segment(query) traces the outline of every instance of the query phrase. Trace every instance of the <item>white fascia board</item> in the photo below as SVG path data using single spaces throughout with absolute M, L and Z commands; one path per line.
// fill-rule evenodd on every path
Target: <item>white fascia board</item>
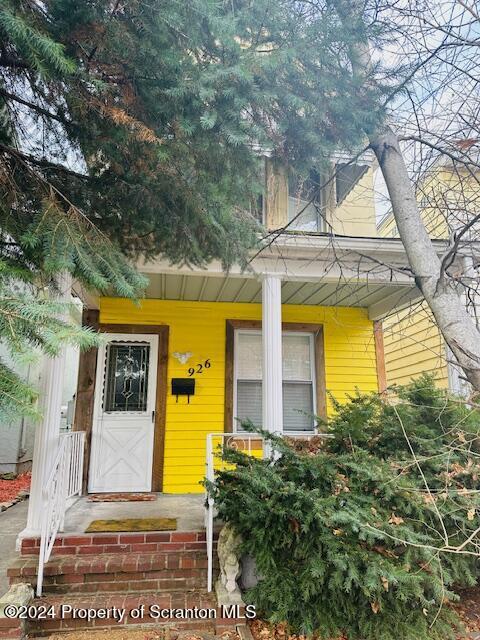
M 352 162 L 353 164 L 366 165 L 370 167 L 376 165 L 376 159 L 374 154 L 369 148 L 361 153 L 358 158 L 356 153 L 349 153 L 345 151 L 334 151 L 330 156 L 331 160 L 336 163 L 347 163 Z M 358 154 L 360 151 L 358 149 Z
M 376 168 L 377 165 L 375 155 L 370 149 L 365 149 L 357 158 L 356 155 L 360 150 L 356 153 L 349 153 L 345 151 L 334 151 L 328 156 L 324 157 L 334 163 L 347 163 L 351 162 L 355 164 L 365 165 Z M 268 157 L 273 157 L 274 151 L 273 147 L 266 147 L 255 143 L 250 146 L 252 150 L 256 155 Z
M 414 282 L 408 271 L 401 272 L 408 267 L 405 252 L 400 241 L 386 241 L 381 238 L 356 238 L 344 237 L 332 239 L 326 236 L 285 236 L 278 239 L 271 246 L 267 246 L 259 253 L 252 252 L 252 260 L 249 269 L 242 271 L 238 265 L 232 265 L 228 276 L 258 279 L 262 274 L 279 275 L 285 280 L 309 282 L 353 282 L 385 283 L 410 284 Z M 222 277 L 226 275 L 219 260 L 213 261 L 206 268 L 173 265 L 167 261 L 160 259 L 138 265 L 138 269 L 145 274 L 161 274 Z
M 326 270 L 335 272 L 335 265 L 353 275 L 361 275 L 367 271 L 372 274 L 369 279 L 382 270 L 390 273 L 390 266 L 395 273 L 394 282 L 414 282 L 408 267 L 408 261 L 404 247 L 400 238 L 338 236 L 295 234 L 282 234 L 269 246 L 266 242 L 263 250 L 252 250 L 250 267 L 244 271 L 237 265 L 233 265 L 226 275 L 219 260 L 213 261 L 204 268 L 186 265 L 178 266 L 161 259 L 140 263 L 136 267 L 144 274 L 150 273 L 218 277 L 229 275 L 234 277 L 257 278 L 263 274 L 275 274 L 283 276 L 285 280 L 300 280 L 304 278 L 308 281 L 327 277 Z M 439 257 L 443 255 L 448 245 L 447 240 L 433 240 L 432 243 Z M 470 255 L 480 256 L 480 243 L 469 243 Z M 364 281 L 367 276 L 363 275 L 360 279 Z M 328 279 L 334 282 L 335 276 Z
M 398 284 L 409 285 L 414 282 L 408 274 L 394 272 L 393 278 L 390 269 L 381 267 L 363 260 L 364 267 L 359 268 L 357 259 L 348 261 L 343 259 L 340 264 L 328 259 L 303 259 L 287 258 L 283 256 L 258 257 L 252 264 L 252 268 L 243 271 L 237 266 L 233 266 L 226 275 L 219 260 L 209 264 L 208 269 L 194 268 L 172 265 L 167 262 L 155 262 L 154 264 L 140 265 L 139 270 L 145 274 L 161 274 L 182 276 L 218 278 L 232 277 L 259 280 L 263 275 L 279 276 L 285 281 L 335 283 L 350 284 Z
M 372 237 L 363 237 L 332 235 L 283 234 L 277 238 L 273 244 L 269 247 L 271 249 L 282 248 L 291 248 L 304 253 L 308 253 L 323 248 L 333 247 L 335 250 L 354 251 L 362 253 L 375 252 L 373 253 L 384 252 L 393 255 L 402 255 L 406 257 L 405 250 L 402 241 L 398 238 Z M 447 242 L 443 240 L 434 240 L 433 243 L 437 248 L 439 254 L 446 248 Z

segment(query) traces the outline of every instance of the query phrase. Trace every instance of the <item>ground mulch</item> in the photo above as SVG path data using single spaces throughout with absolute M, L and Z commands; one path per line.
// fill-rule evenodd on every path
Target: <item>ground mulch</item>
M 16 498 L 20 492 L 28 490 L 30 486 L 31 479 L 31 475 L 30 471 L 25 473 L 21 474 L 12 479 L 4 479 L 0 478 L 0 503 L 5 503 L 10 502 Z
M 459 640 L 463 640 L 463 638 L 480 638 L 480 586 L 479 586 L 463 590 L 460 594 L 461 600 L 455 607 L 459 613 L 465 628 L 466 635 L 459 638 Z
M 287 626 L 283 623 L 271 624 L 260 619 L 256 619 L 249 624 L 254 640 L 307 640 L 308 636 L 289 634 Z M 338 636 L 340 637 L 330 639 L 333 640 L 347 640 L 346 636 Z
M 202 632 L 186 631 L 178 631 L 174 629 L 134 629 L 125 626 L 123 629 L 109 629 L 96 631 L 92 630 L 68 632 L 48 636 L 48 640 L 240 640 L 238 634 L 232 631 L 225 632 L 218 636 Z
M 462 590 L 460 594 L 461 601 L 453 606 L 459 614 L 464 626 L 464 632 L 457 636 L 457 640 L 480 640 L 480 586 L 469 589 Z M 307 640 L 306 636 L 295 635 L 289 634 L 286 624 L 272 624 L 259 619 L 250 622 L 250 627 L 254 640 Z M 349 640 L 343 635 L 330 640 Z

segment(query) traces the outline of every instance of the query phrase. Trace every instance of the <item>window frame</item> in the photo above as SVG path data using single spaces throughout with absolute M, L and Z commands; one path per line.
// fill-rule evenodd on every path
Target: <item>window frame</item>
M 318 233 L 325 232 L 326 228 L 325 220 L 319 211 L 325 208 L 324 195 L 324 189 L 321 188 L 320 174 L 316 169 L 312 169 L 310 173 L 315 175 L 315 179 L 318 179 L 319 190 L 317 196 L 312 202 L 318 205 L 316 209 L 316 228 L 312 233 Z M 290 199 L 295 199 L 295 196 L 290 194 L 290 179 L 293 177 L 286 174 L 286 220 L 291 231 L 305 232 L 305 230 L 300 229 L 295 226 L 295 222 L 292 222 L 289 218 Z M 311 176 L 308 179 L 313 180 Z
M 313 409 L 315 414 L 322 418 L 326 418 L 326 390 L 324 337 L 323 324 L 309 323 L 282 323 L 282 333 L 305 333 L 312 336 L 310 344 L 312 349 L 311 356 L 313 401 Z M 236 431 L 236 421 L 234 417 L 236 412 L 236 366 L 235 353 L 237 353 L 235 335 L 237 330 L 255 330 L 261 334 L 261 320 L 246 320 L 226 319 L 225 382 L 224 432 L 232 432 Z

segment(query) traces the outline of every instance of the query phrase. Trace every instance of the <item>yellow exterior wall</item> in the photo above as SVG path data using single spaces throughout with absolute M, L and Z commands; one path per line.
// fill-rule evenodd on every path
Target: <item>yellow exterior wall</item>
M 424 373 L 435 373 L 437 384 L 443 388 L 448 388 L 448 375 L 445 354 L 445 344 L 427 304 L 423 304 L 412 309 L 407 309 L 388 318 L 384 321 L 385 365 L 388 384 L 404 384 Z M 445 211 L 445 203 L 452 199 L 460 188 L 459 175 L 440 167 L 427 174 L 417 189 L 417 198 L 425 225 L 432 238 L 448 238 L 448 217 Z M 399 237 L 393 213 L 389 213 L 381 222 L 378 228 L 379 235 L 383 237 Z
M 348 195 L 339 207 L 333 209 L 331 215 L 330 222 L 335 233 L 343 235 L 347 235 L 359 237 L 373 237 L 377 236 L 374 199 L 374 186 L 373 182 L 374 170 L 370 168 Z
M 449 230 L 448 217 L 448 211 L 445 210 L 445 204 L 452 200 L 452 196 L 460 187 L 460 183 L 456 183 L 455 178 L 450 172 L 440 171 L 436 171 L 427 175 L 417 191 L 417 199 L 423 221 L 430 236 L 439 239 L 448 237 Z M 395 219 L 391 211 L 383 219 L 378 226 L 378 234 L 383 237 L 399 237 Z M 453 207 L 453 201 L 449 203 Z
M 137 306 L 126 299 L 102 298 L 100 302 L 100 322 L 111 324 L 165 324 L 169 326 L 168 386 L 164 465 L 164 492 L 169 493 L 202 492 L 200 482 L 204 476 L 206 433 L 224 431 L 225 319 L 261 319 L 261 306 L 256 304 L 187 302 L 147 299 Z M 342 401 L 357 388 L 364 392 L 377 391 L 376 362 L 372 323 L 363 309 L 340 307 L 325 307 L 285 305 L 283 309 L 283 321 L 288 322 L 323 323 L 324 327 L 326 378 L 326 388 Z M 189 366 L 208 359 L 212 366 L 196 376 L 196 391 L 189 404 L 182 397 L 177 404 L 170 392 L 170 378 L 175 377 L 186 377 Z M 171 355 L 176 351 L 191 351 L 193 356 L 184 366 Z
M 469 221 L 477 214 L 479 205 L 480 195 L 477 178 L 467 171 L 460 168 L 452 168 L 441 166 L 433 169 L 425 174 L 416 189 L 416 195 L 422 218 L 431 237 L 439 239 L 447 238 L 452 230 Z M 381 221 L 378 226 L 378 235 L 385 237 L 399 237 L 393 213 L 389 212 Z
M 442 388 L 448 388 L 448 376 L 444 341 L 426 304 L 424 302 L 421 307 L 417 308 L 413 311 L 409 309 L 404 310 L 390 316 L 383 322 L 384 337 L 385 365 L 388 385 L 395 384 L 405 384 L 424 373 L 434 373 L 438 385 Z

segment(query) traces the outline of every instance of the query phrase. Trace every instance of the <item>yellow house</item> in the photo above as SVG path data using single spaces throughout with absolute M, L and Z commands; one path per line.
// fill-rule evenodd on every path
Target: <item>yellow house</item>
M 383 324 L 386 374 L 388 384 L 405 384 L 425 372 L 434 374 L 438 385 L 457 394 L 465 394 L 466 386 L 457 367 L 452 364 L 448 348 L 425 301 L 417 301 L 385 318 Z M 480 194 L 477 181 L 471 172 L 448 161 L 437 161 L 423 176 L 417 187 L 417 197 L 423 219 L 431 237 L 437 240 L 447 240 L 451 233 L 460 228 L 477 214 Z M 378 225 L 378 232 L 381 237 L 399 237 L 393 213 L 389 212 Z
M 349 165 L 344 158 L 335 159 L 337 174 L 312 202 L 309 183 L 297 184 L 287 178 L 287 170 L 266 159 L 262 220 L 268 232 L 260 250 L 254 251 L 247 271 L 234 266 L 227 275 L 218 263 L 211 263 L 206 269 L 172 266 L 161 259 L 138 267 L 150 278 L 146 296 L 138 305 L 124 299 L 104 297 L 92 299 L 83 320 L 106 334 L 106 341 L 97 354 L 88 353 L 81 356 L 75 428 L 86 433 L 85 485 L 88 492 L 140 492 L 189 493 L 202 491 L 207 434 L 241 431 L 241 420 L 248 418 L 255 424 L 282 433 L 310 434 L 318 427 L 314 415 L 322 417 L 329 413 L 328 391 L 341 401 L 356 391 L 375 391 L 385 385 L 381 334 L 378 322 L 406 295 L 417 299 L 419 295 L 409 275 L 394 278 L 380 265 L 386 261 L 405 266 L 405 253 L 399 240 L 376 238 L 371 159 Z

